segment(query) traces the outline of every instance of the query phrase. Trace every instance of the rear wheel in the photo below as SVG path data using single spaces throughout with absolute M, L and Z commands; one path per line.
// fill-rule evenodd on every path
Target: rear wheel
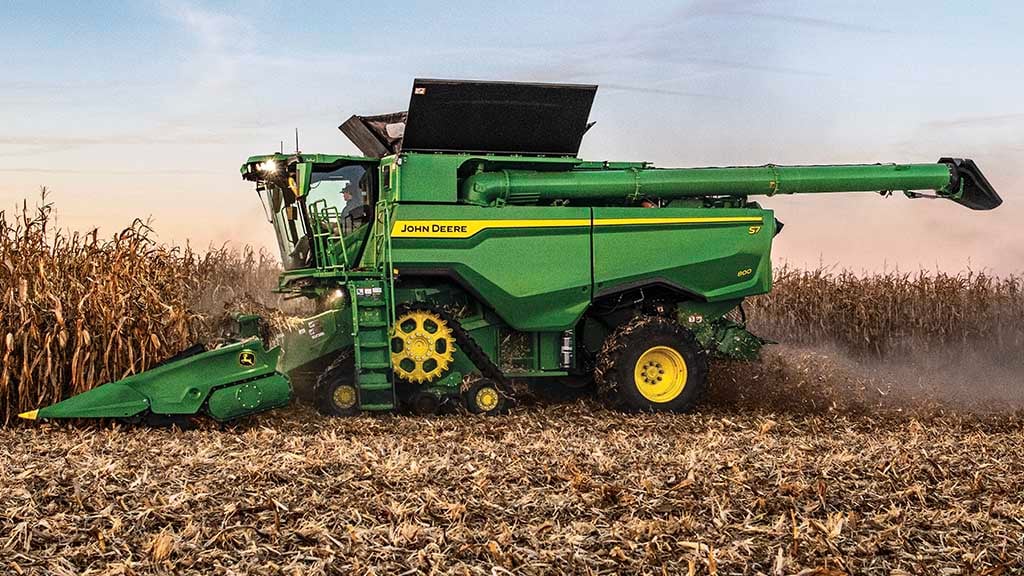
M 690 331 L 668 318 L 653 316 L 640 316 L 613 332 L 607 339 L 598 359 L 598 378 L 605 393 L 621 408 L 645 411 L 685 411 L 691 409 L 701 397 L 707 378 L 707 363 L 705 354 Z

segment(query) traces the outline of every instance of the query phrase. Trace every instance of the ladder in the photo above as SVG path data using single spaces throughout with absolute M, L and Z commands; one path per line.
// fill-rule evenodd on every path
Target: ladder
M 369 411 L 392 411 L 396 405 L 391 358 L 391 335 L 393 320 L 392 294 L 386 279 L 371 279 L 351 280 L 348 284 L 352 313 L 355 369 L 355 382 L 359 398 L 359 408 Z
M 379 201 L 376 206 L 374 227 L 372 231 L 373 253 L 373 270 L 350 274 L 348 287 L 352 311 L 355 366 L 355 382 L 359 397 L 359 408 L 368 411 L 392 411 L 396 406 L 393 369 L 391 361 L 391 338 L 396 312 L 394 293 L 394 272 L 391 254 L 390 231 L 390 206 L 386 201 Z

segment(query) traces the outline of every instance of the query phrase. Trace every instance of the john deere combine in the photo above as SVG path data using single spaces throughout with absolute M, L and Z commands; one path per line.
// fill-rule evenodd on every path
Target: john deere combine
M 275 154 L 252 157 L 241 168 L 243 178 L 254 183 L 274 226 L 284 265 L 279 291 L 320 301 L 323 311 L 284 336 L 281 347 L 270 349 L 257 335 L 256 318 L 241 318 L 238 341 L 212 350 L 193 349 L 153 369 L 24 415 L 32 419 L 97 417 L 169 419 L 201 413 L 222 421 L 285 405 L 292 396 L 293 381 L 314 378 L 316 402 L 325 413 L 340 415 L 407 409 L 424 414 L 457 401 L 477 413 L 500 412 L 516 378 L 544 388 L 595 382 L 614 404 L 631 410 L 686 410 L 700 400 L 710 357 L 752 358 L 763 342 L 744 328 L 742 300 L 771 290 L 771 242 L 783 225 L 753 197 L 789 194 L 903 191 L 908 197 L 940 197 L 979 211 L 997 207 L 1001 200 L 972 161 L 944 157 L 938 163 L 664 169 L 642 162 L 596 162 L 577 159 L 596 86 L 416 80 L 407 113 L 350 118 L 340 128 L 365 155 Z

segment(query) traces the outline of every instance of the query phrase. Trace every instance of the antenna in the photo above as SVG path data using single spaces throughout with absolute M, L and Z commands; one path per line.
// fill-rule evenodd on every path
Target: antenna
M 299 144 L 299 133 L 298 128 L 295 128 L 295 151 L 297 155 L 300 151 Z

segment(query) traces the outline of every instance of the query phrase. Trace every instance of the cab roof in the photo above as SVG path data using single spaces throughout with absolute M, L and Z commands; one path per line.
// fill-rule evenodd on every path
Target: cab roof
M 240 171 L 244 179 L 255 179 L 249 176 L 257 173 L 259 165 L 269 161 L 278 162 L 285 166 L 300 162 L 305 162 L 328 165 L 340 162 L 363 163 L 377 164 L 380 159 L 360 156 L 297 153 L 290 154 L 275 153 L 250 156 L 241 167 Z

